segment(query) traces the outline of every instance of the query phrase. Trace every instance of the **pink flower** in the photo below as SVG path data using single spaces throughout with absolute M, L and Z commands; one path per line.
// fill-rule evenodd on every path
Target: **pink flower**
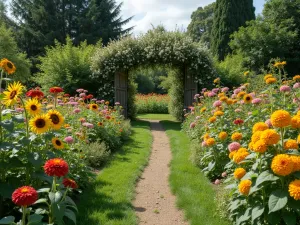
M 222 182 L 218 179 L 216 179 L 214 183 L 216 185 L 218 185 Z
M 216 96 L 216 93 L 212 92 L 209 92 L 208 95 L 208 97 L 212 97 Z
M 215 107 L 220 107 L 222 104 L 223 103 L 219 100 L 218 100 L 214 102 L 213 105 Z
M 271 128 L 273 127 L 270 119 L 269 119 L 265 121 L 265 125 L 266 123 L 270 129 Z
M 86 122 L 85 121 L 82 125 L 89 128 L 93 128 L 95 126 L 93 124 Z
M 83 98 L 87 95 L 85 93 L 81 93 L 78 95 L 82 98 Z
M 196 99 L 200 97 L 200 94 L 196 94 L 194 97 L 194 99 Z
M 221 91 L 225 93 L 229 91 L 229 88 L 228 87 L 224 87 L 224 89 L 223 87 Z
M 243 110 L 239 108 L 238 108 L 234 110 L 236 111 L 234 112 L 241 112 Z
M 120 105 L 120 102 L 116 102 L 115 104 L 116 106 Z
M 190 128 L 194 128 L 196 125 L 195 121 L 194 123 L 193 121 L 190 125 Z
M 233 98 L 233 99 L 237 97 L 237 94 L 233 94 L 232 93 L 231 98 Z
M 218 93 L 220 89 L 219 88 L 215 88 L 211 90 L 213 91 L 211 92 Z
M 234 94 L 236 94 L 236 95 L 240 92 L 242 91 L 240 90 L 242 89 L 238 88 L 234 90 Z
M 73 110 L 73 114 L 74 112 L 76 114 L 81 112 L 82 111 L 78 108 L 77 108 Z
M 75 91 L 80 93 L 84 91 L 84 89 L 78 89 Z
M 290 92 L 291 90 L 291 88 L 289 86 L 285 85 L 284 85 L 280 87 L 280 92 Z
M 250 95 L 254 98 L 255 97 L 255 93 L 253 92 L 251 92 Z
M 293 103 L 296 103 L 300 101 L 300 98 L 293 98 Z
M 295 89 L 296 89 L 300 88 L 300 83 L 298 82 L 294 84 L 293 87 Z
M 262 100 L 260 98 L 256 98 L 252 100 L 252 104 L 257 104 L 261 103 Z
M 233 142 L 229 144 L 228 147 L 229 151 L 231 152 L 239 149 L 241 146 L 238 142 Z
M 72 136 L 67 136 L 64 140 L 65 142 L 69 144 L 73 143 L 74 139 L 73 140 Z
M 207 145 L 207 144 L 204 140 L 201 145 L 203 146 L 201 147 L 206 147 Z
M 198 116 L 197 115 L 196 120 L 198 120 L 202 117 Z
M 103 104 L 105 103 L 105 100 L 101 100 L 100 103 Z
M 24 108 L 17 108 L 15 109 L 17 113 L 18 111 L 19 113 L 24 111 Z
M 223 177 L 223 178 L 227 176 L 227 172 L 223 172 L 221 176 Z
M 252 115 L 252 112 L 248 112 L 248 115 Z

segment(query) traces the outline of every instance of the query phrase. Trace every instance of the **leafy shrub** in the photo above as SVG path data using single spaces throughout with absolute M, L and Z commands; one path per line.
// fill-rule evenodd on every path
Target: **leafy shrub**
M 172 84 L 170 89 L 169 90 L 170 101 L 169 104 L 169 111 L 171 115 L 179 121 L 182 121 L 183 117 L 184 101 L 184 84 L 183 79 L 184 79 L 181 75 L 179 71 L 173 70 L 169 75 L 172 80 Z
M 144 95 L 140 94 L 136 95 L 136 101 L 137 111 L 139 114 L 144 113 L 151 113 L 164 114 L 168 114 L 168 104 L 170 100 L 170 97 L 167 95 L 163 95 L 152 93 L 153 94 Z
M 87 164 L 92 167 L 98 168 L 104 164 L 108 159 L 111 153 L 109 149 L 106 146 L 104 142 L 92 142 L 94 143 L 87 144 L 82 147 L 87 150 L 85 152 Z

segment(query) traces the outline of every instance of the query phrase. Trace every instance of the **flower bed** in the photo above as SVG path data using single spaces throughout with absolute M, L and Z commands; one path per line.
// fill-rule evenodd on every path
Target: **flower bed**
M 130 125 L 121 114 L 122 107 L 118 105 L 111 107 L 108 101 L 98 100 L 83 89 L 78 89 L 75 97 L 65 93 L 61 87 L 51 87 L 47 98 L 40 88 L 30 90 L 24 95 L 26 89 L 20 82 L 12 82 L 13 74 L 16 69 L 10 60 L 2 59 L 0 65 L 1 72 L 0 87 L 4 81 L 7 88 L 1 95 L 0 138 L 0 217 L 5 216 L 0 223 L 5 224 L 23 224 L 76 224 L 77 207 L 69 195 L 79 194 L 89 183 L 93 177 L 90 166 L 98 166 L 106 160 L 111 151 L 116 151 L 130 134 Z M 22 215 L 18 212 L 18 208 L 14 206 L 12 202 L 21 208 Z M 6 73 L 9 78 L 3 78 Z
M 300 218 L 300 158 L 299 149 L 300 137 L 299 133 L 300 125 L 299 96 L 300 76 L 296 75 L 292 80 L 288 80 L 284 70 L 285 62 L 277 62 L 271 67 L 272 73 L 261 78 L 257 77 L 251 81 L 231 91 L 226 87 L 221 87 L 219 78 L 214 81 L 216 88 L 209 90 L 203 89 L 202 93 L 196 96 L 197 102 L 190 113 L 186 114 L 186 120 L 183 127 L 193 142 L 193 160 L 215 184 L 226 183 L 229 196 L 227 209 L 231 220 L 235 224 L 299 224 Z M 262 90 L 257 89 L 259 81 L 266 83 Z M 249 71 L 245 75 L 249 75 Z
M 168 114 L 168 106 L 170 99 L 169 95 L 165 94 L 158 94 L 152 93 L 150 94 L 145 95 L 143 94 L 137 94 L 136 97 L 137 112 L 138 114 L 151 113 L 164 114 Z

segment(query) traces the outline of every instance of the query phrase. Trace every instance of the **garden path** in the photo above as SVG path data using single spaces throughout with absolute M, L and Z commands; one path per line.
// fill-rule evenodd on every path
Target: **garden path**
M 176 208 L 176 197 L 171 192 L 168 180 L 170 172 L 169 168 L 169 164 L 172 158 L 169 140 L 161 124 L 157 121 L 151 120 L 151 130 L 153 137 L 152 151 L 148 165 L 145 169 L 136 187 L 136 197 L 134 203 L 136 213 L 140 220 L 140 224 L 155 225 L 177 225 L 181 224 L 188 225 L 189 223 L 185 221 L 183 212 Z

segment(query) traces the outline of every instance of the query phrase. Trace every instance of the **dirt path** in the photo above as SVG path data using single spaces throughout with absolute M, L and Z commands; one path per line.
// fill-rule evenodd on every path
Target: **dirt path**
M 181 224 L 188 225 L 189 223 L 184 220 L 183 212 L 178 210 L 176 207 L 176 197 L 171 193 L 168 181 L 169 173 L 169 164 L 172 157 L 168 138 L 161 124 L 157 121 L 150 121 L 153 138 L 152 152 L 150 157 L 149 164 L 145 170 L 137 185 L 136 192 L 136 198 L 134 202 L 136 213 L 140 220 L 140 224 L 155 225 L 177 225 Z

